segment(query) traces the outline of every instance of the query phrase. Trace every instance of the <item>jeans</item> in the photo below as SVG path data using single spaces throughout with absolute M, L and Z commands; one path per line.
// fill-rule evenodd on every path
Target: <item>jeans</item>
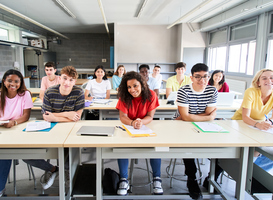
M 128 176 L 128 170 L 129 160 L 127 159 L 118 159 L 118 163 L 120 174 L 120 178 L 126 178 L 127 180 Z M 161 175 L 161 159 L 150 159 L 150 164 L 152 168 L 153 173 L 153 177 L 160 177 Z
M 23 159 L 24 162 L 30 165 L 43 170 L 46 171 L 51 171 L 54 166 L 48 162 L 42 159 Z
M 5 187 L 7 180 L 11 165 L 12 160 L 0 160 L 0 191 L 2 191 Z
M 259 155 L 261 156 L 258 156 L 254 163 L 264 170 L 268 172 L 273 168 L 273 161 L 265 156 L 263 155 Z

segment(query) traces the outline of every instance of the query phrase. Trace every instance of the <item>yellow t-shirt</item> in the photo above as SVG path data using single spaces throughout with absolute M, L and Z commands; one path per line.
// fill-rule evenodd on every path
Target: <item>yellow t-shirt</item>
M 191 78 L 185 75 L 184 78 L 183 82 L 182 82 L 180 86 L 179 83 L 176 78 L 177 75 L 175 75 L 167 79 L 166 88 L 172 88 L 172 91 L 178 91 L 180 88 L 181 87 L 185 85 L 187 85 L 191 83 L 192 83 L 191 79 L 189 79 Z
M 242 108 L 246 108 L 251 110 L 250 114 L 250 118 L 254 119 L 255 120 L 264 120 L 265 118 L 265 113 L 266 115 L 272 110 L 273 106 L 273 97 L 272 93 L 266 104 L 264 106 L 261 97 L 261 93 L 260 89 L 252 88 L 248 88 L 245 92 L 242 104 L 239 110 L 236 111 L 234 115 L 231 119 L 236 120 L 242 120 Z

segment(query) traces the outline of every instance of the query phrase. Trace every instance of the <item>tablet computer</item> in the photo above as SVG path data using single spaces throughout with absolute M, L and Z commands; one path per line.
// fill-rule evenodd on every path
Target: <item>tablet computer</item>
M 114 135 L 115 127 L 96 126 L 82 126 L 76 133 L 77 135 L 86 136 L 112 136 Z

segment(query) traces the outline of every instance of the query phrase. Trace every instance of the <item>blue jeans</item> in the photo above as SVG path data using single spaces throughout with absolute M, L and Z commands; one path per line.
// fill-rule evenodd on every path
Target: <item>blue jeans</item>
M 268 172 L 269 171 L 273 168 L 273 161 L 265 156 L 263 155 L 259 155 L 261 156 L 258 156 L 254 163 L 264 170 Z
M 5 187 L 7 180 L 11 165 L 12 160 L 0 160 L 0 191 L 2 191 Z
M 54 166 L 48 162 L 42 159 L 23 159 L 24 162 L 30 165 L 43 170 L 46 171 L 51 171 Z
M 128 170 L 129 160 L 127 159 L 118 159 L 118 163 L 120 175 L 120 178 L 126 178 L 127 180 L 128 176 Z M 150 159 L 150 164 L 152 168 L 153 173 L 153 177 L 160 177 L 161 175 L 161 159 Z

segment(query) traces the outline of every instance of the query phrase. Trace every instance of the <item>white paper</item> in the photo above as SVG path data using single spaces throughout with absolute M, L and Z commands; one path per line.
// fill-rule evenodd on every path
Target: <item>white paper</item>
M 151 136 L 155 134 L 152 133 L 154 133 L 151 129 L 144 125 L 139 129 L 136 129 L 132 127 L 134 126 L 124 125 L 132 135 L 146 134 L 150 134 Z
M 204 132 L 208 131 L 209 132 L 216 132 L 227 131 L 224 129 L 219 125 L 215 123 L 209 122 L 194 122 L 197 126 L 201 128 Z
M 110 102 L 111 102 L 111 100 L 105 99 L 95 99 L 94 98 L 93 103 L 102 104 L 106 104 Z
M 266 130 L 261 130 L 255 127 L 249 125 L 249 127 L 254 129 L 258 130 L 269 133 L 273 134 L 273 128 Z
M 43 130 L 51 127 L 51 123 L 46 121 L 43 121 L 39 122 L 31 122 L 27 123 L 26 130 L 27 131 L 34 131 Z
M 0 120 L 0 124 L 9 123 L 9 120 Z

